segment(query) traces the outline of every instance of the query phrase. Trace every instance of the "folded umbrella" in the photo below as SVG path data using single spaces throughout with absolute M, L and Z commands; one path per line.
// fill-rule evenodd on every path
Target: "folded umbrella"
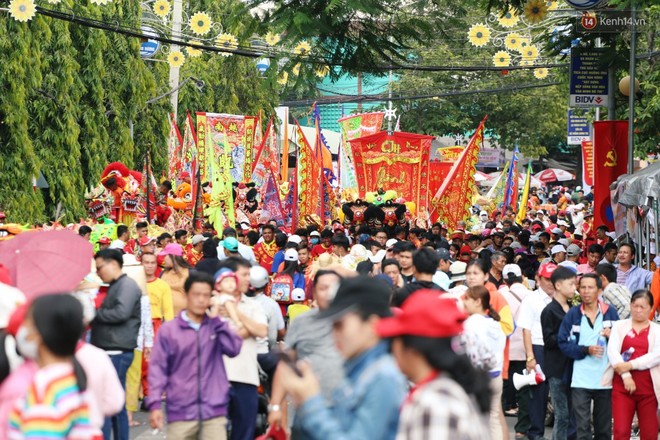
M 10 240 L 0 242 L 0 263 L 6 267 L 15 286 L 23 292 L 28 300 L 44 294 L 68 292 L 76 288 L 83 278 L 90 272 L 93 255 L 93 249 L 92 244 L 73 232 L 68 230 L 59 230 L 55 231 L 29 232 L 17 236 Z

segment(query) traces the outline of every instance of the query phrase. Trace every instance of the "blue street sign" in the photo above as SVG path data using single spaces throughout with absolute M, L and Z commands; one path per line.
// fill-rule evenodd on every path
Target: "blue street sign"
M 590 125 L 587 117 L 582 115 L 583 112 L 577 112 L 571 109 L 568 109 L 568 125 L 567 123 L 568 130 L 567 143 L 570 145 L 581 145 L 583 140 L 590 140 Z
M 571 64 L 569 94 L 569 107 L 596 107 L 608 105 L 608 71 L 606 67 L 601 66 L 600 62 L 603 50 L 599 49 L 579 50 L 574 47 L 571 51 Z

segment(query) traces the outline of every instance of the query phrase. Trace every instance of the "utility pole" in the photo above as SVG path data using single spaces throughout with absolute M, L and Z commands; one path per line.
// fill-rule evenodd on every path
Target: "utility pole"
M 175 121 L 177 117 L 179 80 L 180 67 L 174 67 L 170 65 L 169 80 L 170 89 L 175 90 L 171 95 L 170 100 Z M 183 11 L 183 0 L 173 0 L 172 31 L 171 36 L 172 40 L 178 40 L 181 36 L 181 31 Z M 180 46 L 174 44 L 170 46 L 170 52 L 180 50 Z
M 628 174 L 632 174 L 634 171 L 634 122 L 635 102 L 636 58 L 637 31 L 636 28 L 636 5 L 634 0 L 631 3 L 631 31 L 630 54 L 629 74 L 630 78 L 629 87 L 629 107 L 628 130 Z

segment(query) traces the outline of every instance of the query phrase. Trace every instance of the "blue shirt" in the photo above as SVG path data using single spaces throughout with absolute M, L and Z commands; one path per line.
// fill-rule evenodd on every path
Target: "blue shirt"
M 617 284 L 625 285 L 632 294 L 637 290 L 644 289 L 651 284 L 653 276 L 653 272 L 640 268 L 637 266 L 633 265 L 626 273 L 617 266 Z
M 388 343 L 383 341 L 371 349 L 346 362 L 344 366 L 346 377 L 344 381 L 333 393 L 332 406 L 327 406 L 323 396 L 319 394 L 311 398 L 300 407 L 296 419 L 300 424 L 300 439 L 335 440 L 394 440 L 398 429 L 399 410 L 404 400 L 406 391 L 406 382 L 388 351 Z

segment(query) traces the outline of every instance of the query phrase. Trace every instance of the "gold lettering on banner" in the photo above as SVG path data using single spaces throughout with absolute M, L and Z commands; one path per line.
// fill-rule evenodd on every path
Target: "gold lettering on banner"
M 606 155 L 606 160 L 604 164 L 604 167 L 616 167 L 617 165 L 617 154 L 615 149 L 611 149 Z
M 399 154 L 401 149 L 400 150 L 400 145 L 396 143 L 392 140 L 387 140 L 382 143 L 381 147 L 381 151 L 384 153 Z
M 410 154 L 404 153 L 395 157 L 391 157 L 380 155 L 370 155 L 364 158 L 364 164 L 372 165 L 385 162 L 384 163 L 390 166 L 396 163 L 417 164 L 421 162 L 421 159 L 417 153 Z
M 381 167 L 377 173 L 376 179 L 376 183 L 378 187 L 386 187 L 390 184 L 397 184 L 401 185 L 407 183 L 407 174 L 405 171 L 401 171 L 398 176 L 389 175 L 385 167 Z

